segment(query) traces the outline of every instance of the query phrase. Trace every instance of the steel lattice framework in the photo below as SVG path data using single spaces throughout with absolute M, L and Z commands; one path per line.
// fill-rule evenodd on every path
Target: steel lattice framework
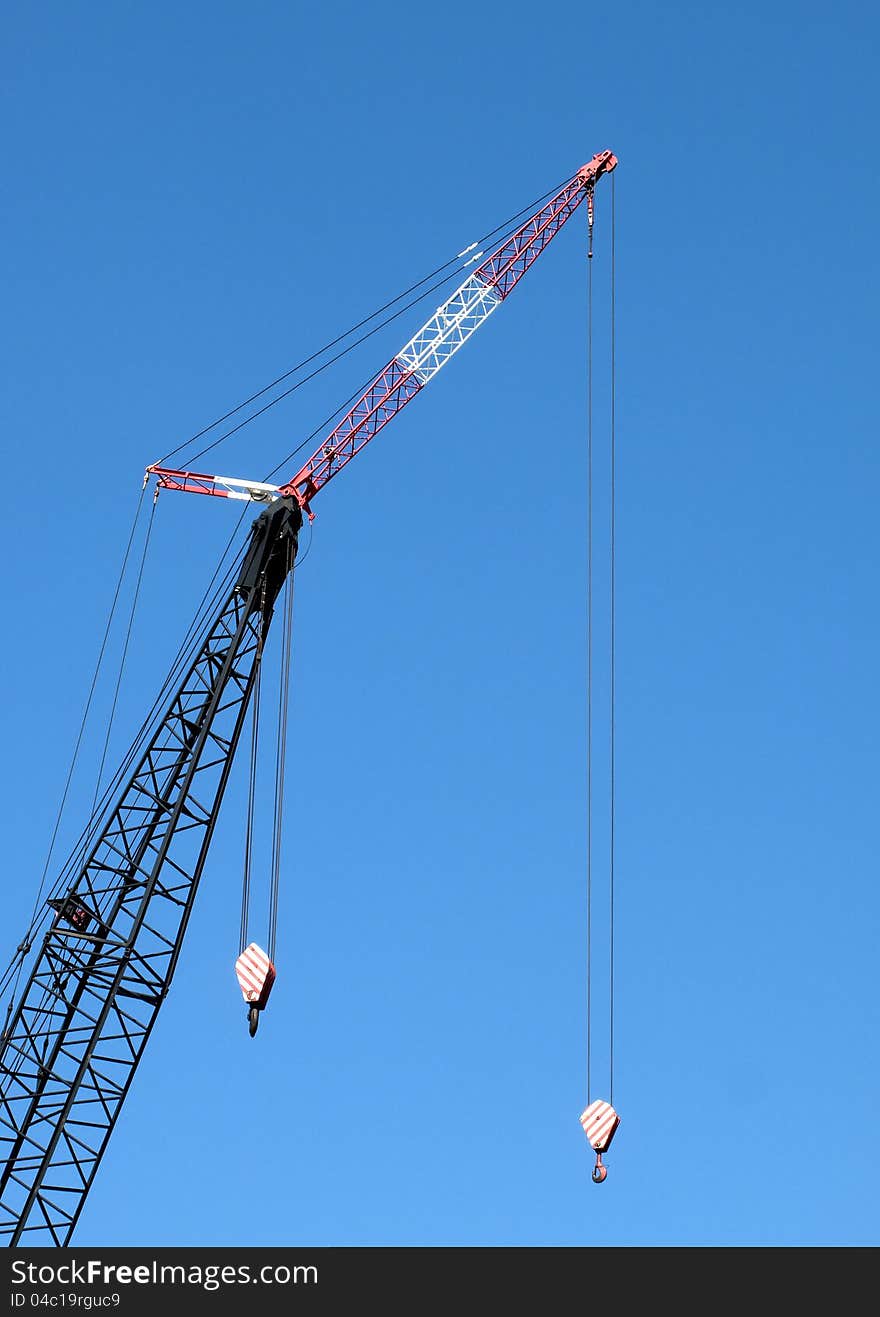
M 293 566 L 297 535 L 313 498 L 427 383 L 491 315 L 586 197 L 591 221 L 596 179 L 617 167 L 609 151 L 598 154 L 476 268 L 376 377 L 299 472 L 284 486 L 152 466 L 158 487 L 270 504 L 254 522 L 250 544 L 233 590 L 203 636 L 188 672 L 154 728 L 140 760 L 107 813 L 68 890 L 48 903 L 53 914 L 23 991 L 0 1038 L 0 1150 L 6 1158 L 0 1177 L 0 1239 L 10 1243 L 65 1245 L 69 1241 L 172 979 L 254 683 L 262 645 L 279 591 Z
M 295 545 L 302 514 L 293 500 L 282 500 L 256 521 L 251 546 L 235 587 L 211 626 L 65 900 L 61 901 L 5 1035 L 0 1065 L 0 1150 L 7 1161 L 0 1177 L 0 1238 L 10 1243 L 65 1245 L 72 1232 L 174 972 L 253 686 L 256 659 Z

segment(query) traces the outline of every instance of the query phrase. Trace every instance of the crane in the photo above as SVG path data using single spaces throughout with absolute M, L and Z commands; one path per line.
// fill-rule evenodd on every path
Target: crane
M 174 975 L 252 693 L 274 606 L 294 564 L 299 532 L 317 494 L 411 401 L 490 316 L 585 199 L 591 227 L 596 180 L 616 168 L 616 156 L 604 150 L 586 164 L 475 269 L 379 373 L 297 473 L 281 486 L 154 465 L 146 473 L 161 488 L 262 503 L 236 574 L 199 640 L 194 657 L 153 725 L 141 753 L 107 807 L 66 887 L 45 903 L 45 928 L 24 986 L 11 1004 L 0 1042 L 0 1236 L 7 1245 L 67 1245 L 71 1238 Z M 26 938 L 18 949 L 23 955 L 32 949 Z

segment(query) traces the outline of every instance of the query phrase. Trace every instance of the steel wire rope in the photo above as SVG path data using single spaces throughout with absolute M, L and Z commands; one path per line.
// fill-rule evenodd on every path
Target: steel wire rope
M 173 660 L 172 664 L 150 709 L 144 718 L 122 762 L 104 792 L 98 808 L 87 823 L 89 829 L 103 817 L 103 812 L 109 802 L 109 795 L 120 783 L 122 777 L 131 765 L 152 725 L 152 721 L 166 695 L 186 664 L 194 661 L 198 647 L 204 638 L 201 630 L 209 616 L 228 590 L 232 579 L 243 558 L 246 546 L 242 546 L 236 558 L 230 565 L 222 581 L 211 597 L 210 592 L 222 567 L 223 562 L 244 516 L 243 510 L 222 554 L 219 563 Z M 65 867 L 67 872 L 75 864 L 76 855 L 71 853 Z
M 194 462 L 270 410 L 327 369 L 341 360 L 376 334 L 391 324 L 452 280 L 462 269 L 457 269 L 447 274 L 385 319 L 380 322 L 296 383 L 188 458 L 188 463 Z M 364 386 L 365 390 L 376 376 L 373 372 Z M 361 394 L 354 394 L 353 401 Z
M 137 503 L 102 638 L 66 777 L 31 915 L 30 924 L 34 923 L 40 903 L 59 830 L 95 692 L 110 632 L 139 518 L 145 490 L 142 486 Z M 30 949 L 30 937 L 28 933 L 14 953 L 10 966 L 17 964 L 16 990 L 24 959 Z
M 152 531 L 156 507 L 155 497 L 151 509 L 127 625 L 104 741 L 94 791 L 90 817 L 94 817 L 96 809 L 113 726 L 137 608 L 142 584 Z
M 263 476 L 263 483 L 270 481 L 298 454 L 327 430 L 339 416 L 363 395 L 376 377 L 373 371 L 368 378 L 342 403 L 337 407 L 285 457 Z M 402 314 L 423 298 L 419 298 L 398 313 Z M 396 315 L 376 328 L 373 332 L 386 326 Z M 435 289 L 429 289 L 422 297 L 428 296 Z
M 294 588 L 290 550 L 288 545 L 288 569 L 283 618 L 283 640 L 279 692 L 279 712 L 276 743 L 275 794 L 272 845 L 272 863 L 269 910 L 268 959 L 274 963 L 277 934 L 277 922 L 280 885 L 284 795 L 289 707 Z
M 616 402 L 615 249 L 616 232 L 615 209 L 615 175 L 611 174 L 610 308 L 610 730 L 609 763 L 610 780 L 609 937 L 609 1102 L 613 1106 L 615 1000 L 614 999 L 615 905 L 615 767 L 616 747 L 615 743 L 616 657 L 616 451 L 615 418 Z
M 460 270 L 455 270 L 446 275 L 422 293 L 379 324 L 375 326 L 300 380 L 187 458 L 188 465 L 193 463 L 294 393 L 342 359 L 377 333 L 452 279 Z M 303 365 L 321 355 L 320 351 L 287 374 L 294 374 Z M 261 396 L 273 385 L 269 385 L 255 397 Z M 373 317 L 368 317 L 362 324 L 368 323 Z M 343 340 L 347 335 L 343 335 L 336 342 Z M 166 459 L 156 465 L 162 465 Z M 387 305 L 394 305 L 395 300 Z
M 264 414 L 275 405 L 289 396 L 300 387 L 314 378 L 324 370 L 337 362 L 373 335 L 390 324 L 433 293 L 444 284 L 449 282 L 453 275 L 461 271 L 454 271 L 442 279 L 415 298 L 360 338 L 343 351 L 332 358 L 319 369 L 311 373 L 290 389 L 286 391 L 252 414 L 243 421 L 220 436 L 210 444 L 188 458 L 188 462 L 196 461 L 200 457 L 243 428 L 252 421 Z M 267 482 L 279 472 L 289 461 L 323 433 L 330 424 L 353 403 L 364 394 L 376 377 L 373 371 L 360 387 L 352 393 L 346 401 L 336 407 L 331 414 L 303 440 L 283 459 L 263 477 L 263 481 Z M 180 450 L 175 448 L 169 456 Z M 553 189 L 544 196 L 552 195 Z M 241 408 L 233 409 L 230 415 Z M 491 234 L 498 232 L 502 225 Z M 509 241 L 510 234 L 504 241 Z M 200 433 L 208 433 L 207 429 Z M 393 302 L 386 304 L 393 306 Z
M 592 968 L 592 847 L 593 835 L 592 812 L 592 723 L 593 569 L 593 372 L 592 349 L 593 294 L 592 229 L 590 224 L 588 261 L 587 318 L 587 587 L 587 876 L 587 972 L 586 993 L 587 1018 L 586 1033 L 587 1107 L 591 1102 L 592 1002 L 591 974 Z
M 117 708 L 137 606 L 140 594 L 156 509 L 156 498 L 154 497 L 152 504 L 129 614 L 115 685 L 96 778 L 89 820 L 93 820 L 96 814 L 101 783 Z M 84 866 L 89 837 L 85 836 L 78 863 L 80 867 Z
M 168 452 L 155 465 L 161 465 L 254 402 L 336 346 L 456 263 L 469 252 L 510 225 L 563 187 L 564 181 L 520 210 L 422 278 L 276 378 Z M 469 262 L 452 271 L 436 284 L 376 328 L 330 360 L 278 397 L 187 459 L 192 463 L 313 378 L 363 342 L 375 332 L 403 313 L 462 270 Z
M 247 944 L 247 931 L 249 919 L 252 860 L 259 738 L 261 679 L 264 627 L 263 607 L 261 607 L 260 631 L 258 636 L 252 696 L 253 706 L 246 820 L 245 849 L 242 894 L 239 955 L 243 952 Z

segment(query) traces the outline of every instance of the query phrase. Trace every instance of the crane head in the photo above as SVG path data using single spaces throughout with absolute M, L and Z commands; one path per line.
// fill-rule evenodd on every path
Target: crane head
M 581 167 L 577 172 L 577 177 L 581 179 L 585 186 L 591 186 L 601 174 L 611 172 L 618 166 L 618 158 L 610 151 L 604 151 L 595 155 L 590 162 Z

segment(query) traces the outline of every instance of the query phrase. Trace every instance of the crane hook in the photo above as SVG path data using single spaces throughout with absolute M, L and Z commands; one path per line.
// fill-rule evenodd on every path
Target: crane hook
M 596 1158 L 596 1163 L 592 1171 L 592 1179 L 594 1183 L 599 1184 L 605 1181 L 607 1174 L 607 1169 L 602 1162 L 602 1157 L 601 1152 L 597 1152 Z
M 259 1022 L 259 1008 L 255 1005 L 249 1006 L 248 1015 L 249 1036 L 253 1038 L 256 1034 Z
M 597 1184 L 603 1183 L 607 1175 L 607 1169 L 602 1162 L 602 1155 L 608 1148 L 620 1123 L 620 1118 L 610 1103 L 598 1099 L 588 1105 L 580 1118 L 580 1122 L 596 1155 L 596 1163 L 592 1171 L 592 1181 Z

